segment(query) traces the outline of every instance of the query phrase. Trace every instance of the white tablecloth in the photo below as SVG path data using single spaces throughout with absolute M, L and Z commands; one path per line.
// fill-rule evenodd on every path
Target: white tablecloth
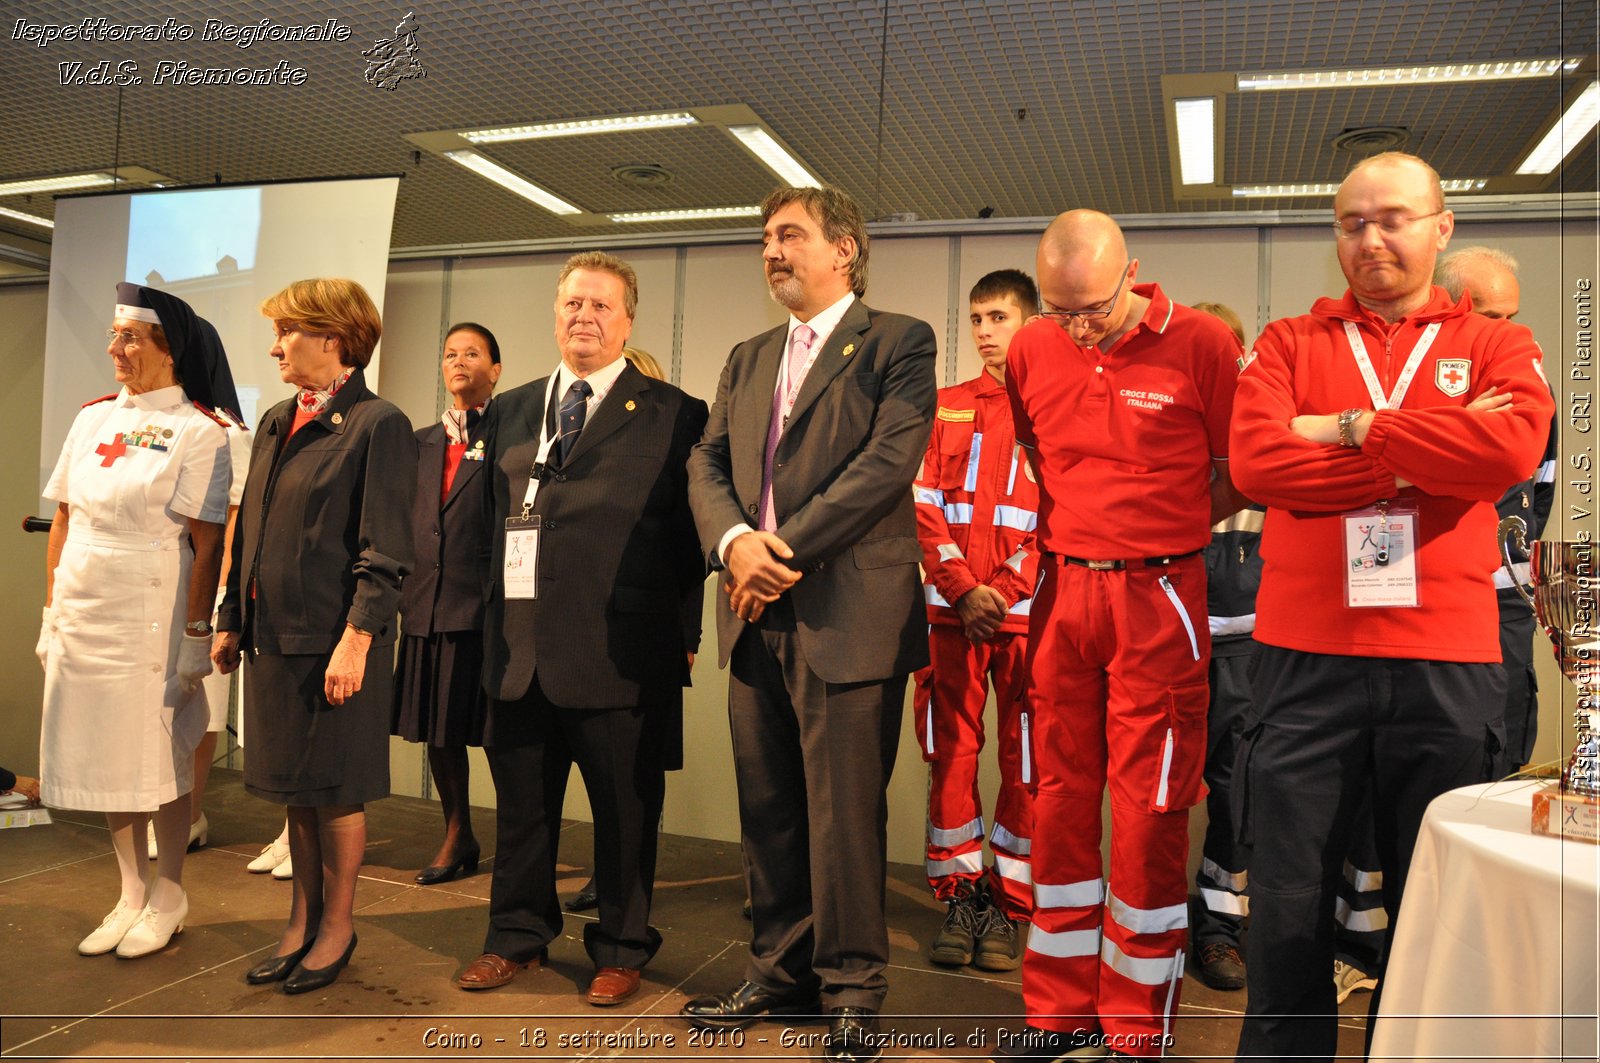
M 1503 782 L 1459 789 L 1440 796 L 1427 809 L 1410 871 L 1373 1040 L 1372 1059 L 1596 1060 L 1600 1039 L 1600 995 L 1596 986 L 1600 961 L 1600 846 L 1530 833 L 1532 792 L 1543 783 Z

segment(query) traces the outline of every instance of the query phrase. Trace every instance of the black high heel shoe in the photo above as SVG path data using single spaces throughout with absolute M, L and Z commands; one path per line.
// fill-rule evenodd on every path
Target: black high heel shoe
M 291 973 L 313 946 L 315 938 L 307 939 L 299 949 L 284 956 L 270 958 L 256 965 L 247 972 L 246 982 L 253 985 L 265 984 L 283 980 Z
M 419 885 L 432 885 L 450 881 L 462 874 L 472 874 L 477 872 L 481 853 L 481 849 L 475 848 L 471 850 L 463 852 L 450 864 L 429 866 L 420 871 L 414 878 Z
M 307 992 L 326 987 L 334 982 L 349 961 L 357 944 L 357 937 L 353 933 L 351 940 L 343 954 L 337 961 L 323 968 L 313 969 L 298 964 L 283 983 L 282 990 L 285 994 L 292 995 Z

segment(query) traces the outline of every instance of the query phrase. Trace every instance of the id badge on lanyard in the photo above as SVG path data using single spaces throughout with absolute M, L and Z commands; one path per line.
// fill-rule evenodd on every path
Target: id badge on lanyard
M 1417 543 L 1419 510 L 1417 504 L 1408 500 L 1383 500 L 1370 507 L 1344 513 L 1340 519 L 1346 606 L 1353 608 L 1390 607 L 1418 607 Z M 1400 406 L 1413 378 L 1442 327 L 1437 321 L 1428 326 L 1413 348 L 1390 394 L 1385 395 L 1356 324 L 1346 321 L 1344 327 L 1351 350 L 1376 411 Z
M 525 517 L 519 516 L 508 517 L 505 521 L 505 551 L 502 576 L 504 595 L 507 600 L 529 600 L 538 598 L 538 559 L 541 518 L 537 513 Z
M 1415 503 L 1400 500 L 1379 502 L 1374 506 L 1341 515 L 1345 577 L 1346 605 L 1352 608 L 1387 607 L 1417 607 L 1419 603 L 1416 556 L 1418 537 L 1418 508 Z
M 530 600 L 538 598 L 538 557 L 542 518 L 532 511 L 555 438 L 549 433 L 546 418 L 541 417 L 541 431 L 539 448 L 532 468 L 520 513 L 505 519 L 504 526 L 505 539 L 502 572 L 503 593 L 506 600 Z M 547 387 L 545 406 L 549 406 L 557 374 L 552 373 Z

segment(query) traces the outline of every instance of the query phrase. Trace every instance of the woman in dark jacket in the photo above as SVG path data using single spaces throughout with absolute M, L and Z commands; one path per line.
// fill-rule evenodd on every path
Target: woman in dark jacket
M 405 414 L 367 389 L 363 373 L 382 330 L 376 308 L 361 285 L 340 278 L 298 281 L 261 304 L 272 324 L 280 377 L 300 392 L 269 410 L 258 428 L 232 545 L 232 559 L 214 656 L 224 673 L 237 666 L 245 650 L 246 722 L 251 741 L 245 771 L 246 790 L 287 807 L 294 874 L 291 915 L 273 956 L 247 973 L 251 984 L 282 981 L 285 993 L 303 992 L 333 983 L 355 949 L 354 892 L 367 837 L 363 804 L 389 794 L 388 733 L 396 610 L 402 578 L 411 565 L 410 513 L 416 481 L 416 442 Z
M 481 853 L 470 820 L 468 746 L 482 746 L 486 706 L 482 682 L 482 632 L 490 550 L 486 463 L 490 398 L 501 372 L 498 342 L 486 327 L 470 322 L 455 325 L 447 332 L 441 363 L 442 381 L 451 401 L 440 421 L 416 432 L 419 453 L 417 493 L 411 517 L 416 569 L 403 586 L 399 610 L 403 634 L 396 673 L 396 697 L 392 733 L 409 741 L 426 743 L 428 760 L 445 819 L 445 834 L 436 857 L 415 876 L 420 885 L 438 884 L 476 870 Z

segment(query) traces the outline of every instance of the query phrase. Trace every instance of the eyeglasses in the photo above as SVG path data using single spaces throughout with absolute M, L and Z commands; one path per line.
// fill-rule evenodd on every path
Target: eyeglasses
M 1421 215 L 1409 215 L 1397 210 L 1387 212 L 1372 218 L 1354 215 L 1339 218 L 1332 224 L 1337 236 L 1342 239 L 1359 237 L 1369 224 L 1375 225 L 1383 235 L 1392 235 L 1405 229 L 1419 221 L 1438 216 L 1443 213 L 1443 209 Z
M 1128 270 L 1131 265 L 1131 258 L 1125 264 L 1119 284 L 1111 297 L 1094 308 L 1078 310 L 1063 310 L 1041 309 L 1039 316 L 1052 321 L 1064 327 L 1075 322 L 1086 322 L 1105 318 L 1115 310 L 1118 300 L 1128 277 Z
M 110 342 L 118 342 L 125 347 L 131 347 L 139 345 L 144 341 L 143 337 L 129 330 L 108 329 L 105 333 L 106 339 Z

